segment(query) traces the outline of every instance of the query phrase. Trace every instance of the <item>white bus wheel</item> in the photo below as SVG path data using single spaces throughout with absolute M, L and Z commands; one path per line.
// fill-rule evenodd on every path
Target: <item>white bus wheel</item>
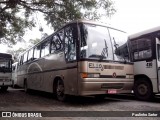
M 151 83 L 146 80 L 146 78 L 140 78 L 136 80 L 134 86 L 134 93 L 137 98 L 141 100 L 150 100 L 152 98 L 153 94 L 152 86 Z

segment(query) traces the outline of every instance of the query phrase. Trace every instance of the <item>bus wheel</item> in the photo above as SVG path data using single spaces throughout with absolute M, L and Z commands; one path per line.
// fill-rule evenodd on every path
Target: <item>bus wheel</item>
M 2 85 L 1 90 L 5 92 L 6 90 L 7 92 L 8 86 L 3 86 Z
M 134 86 L 134 93 L 137 98 L 141 100 L 149 100 L 153 97 L 153 93 L 151 84 L 144 78 L 142 79 L 143 78 L 136 80 Z
M 56 87 L 56 96 L 59 101 L 65 101 L 66 100 L 66 96 L 64 92 L 65 92 L 64 84 L 63 81 L 59 79 L 57 82 Z
M 105 99 L 106 95 L 95 95 L 95 99 L 97 100 L 101 100 Z

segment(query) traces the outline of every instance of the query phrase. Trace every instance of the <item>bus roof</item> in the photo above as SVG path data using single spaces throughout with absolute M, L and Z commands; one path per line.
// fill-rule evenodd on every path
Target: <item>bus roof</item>
M 90 20 L 78 19 L 80 20 L 75 20 L 68 23 L 63 26 L 62 28 L 68 25 L 69 24 L 76 23 L 80 23 L 93 24 L 103 26 L 110 28 L 112 28 L 116 30 L 118 30 L 122 32 L 126 32 L 124 31 L 123 31 L 112 26 L 106 23 L 97 21 Z M 55 32 L 56 32 L 56 31 L 55 30 Z
M 7 53 L 0 53 L 0 58 L 12 58 L 12 55 Z
M 152 28 L 151 29 L 145 30 L 141 32 L 133 34 L 129 36 L 129 39 L 132 39 L 140 37 L 144 35 L 153 33 L 158 32 L 159 32 L 159 36 L 160 34 L 160 26 Z

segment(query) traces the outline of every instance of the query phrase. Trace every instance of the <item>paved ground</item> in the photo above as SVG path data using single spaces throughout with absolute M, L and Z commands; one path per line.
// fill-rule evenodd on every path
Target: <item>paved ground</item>
M 160 113 L 160 96 L 158 95 L 156 96 L 154 100 L 150 102 L 145 101 L 139 101 L 135 99 L 133 95 L 111 95 L 107 96 L 104 100 L 97 100 L 92 97 L 73 97 L 69 100 L 71 101 L 64 102 L 60 102 L 53 98 L 52 94 L 42 92 L 32 91 L 28 94 L 27 94 L 21 89 L 14 89 L 10 88 L 7 92 L 0 92 L 0 111 L 73 111 L 77 114 L 75 111 L 138 111 L 142 112 L 147 111 L 159 111 L 159 115 Z M 81 117 L 83 116 L 76 117 L 64 116 L 63 118 L 61 117 L 54 117 L 36 118 L 36 120 L 44 120 L 42 119 L 48 120 L 57 119 L 62 120 L 60 119 L 69 120 L 76 120 L 74 119 L 83 120 L 83 119 L 90 120 L 104 120 L 111 119 L 115 120 L 120 119 L 125 120 L 132 119 L 136 120 L 137 119 L 151 119 L 155 120 L 159 118 L 157 117 L 135 117 L 137 118 L 132 117 L 126 118 L 128 117 L 98 117 L 98 115 L 95 117 Z M 0 120 L 20 120 L 23 118 L 0 118 Z M 93 116 L 99 113 L 97 112 L 93 112 L 89 113 L 86 113 Z M 122 114 L 120 113 L 110 113 L 113 114 Z M 28 120 L 28 118 L 24 118 L 22 119 Z M 35 120 L 35 117 L 31 119 Z

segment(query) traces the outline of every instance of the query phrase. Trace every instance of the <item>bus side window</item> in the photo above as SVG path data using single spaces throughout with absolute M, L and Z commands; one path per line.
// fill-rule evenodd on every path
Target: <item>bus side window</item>
M 132 49 L 131 48 L 132 52 L 133 60 L 139 60 L 148 59 L 152 57 L 151 41 L 151 40 L 147 38 L 142 38 L 137 40 L 131 41 L 131 45 Z
M 32 61 L 33 59 L 33 47 L 30 51 L 29 49 L 28 56 L 28 61 Z
M 39 44 L 38 47 L 37 45 L 34 49 L 34 52 L 33 59 L 37 59 L 40 58 L 40 50 L 41 48 Z
M 43 43 L 42 42 L 41 49 L 41 57 L 43 57 L 49 54 L 50 53 L 49 48 L 50 50 L 50 43 L 49 38 L 48 40 Z
M 51 46 L 51 53 L 59 52 L 59 51 L 63 50 L 63 39 L 64 33 L 62 29 L 58 34 L 56 34 L 52 37 Z
M 28 52 L 24 53 L 23 59 L 23 63 L 27 62 L 27 53 Z
M 73 61 L 77 59 L 76 56 L 76 43 L 78 36 L 77 38 L 78 34 L 77 36 L 77 30 L 76 25 L 74 26 L 73 24 L 72 26 L 66 27 L 65 32 L 65 57 L 66 61 Z
M 158 57 L 159 62 L 160 60 L 160 45 L 157 45 Z
M 23 63 L 23 55 L 21 55 L 19 60 L 18 65 L 22 65 Z

